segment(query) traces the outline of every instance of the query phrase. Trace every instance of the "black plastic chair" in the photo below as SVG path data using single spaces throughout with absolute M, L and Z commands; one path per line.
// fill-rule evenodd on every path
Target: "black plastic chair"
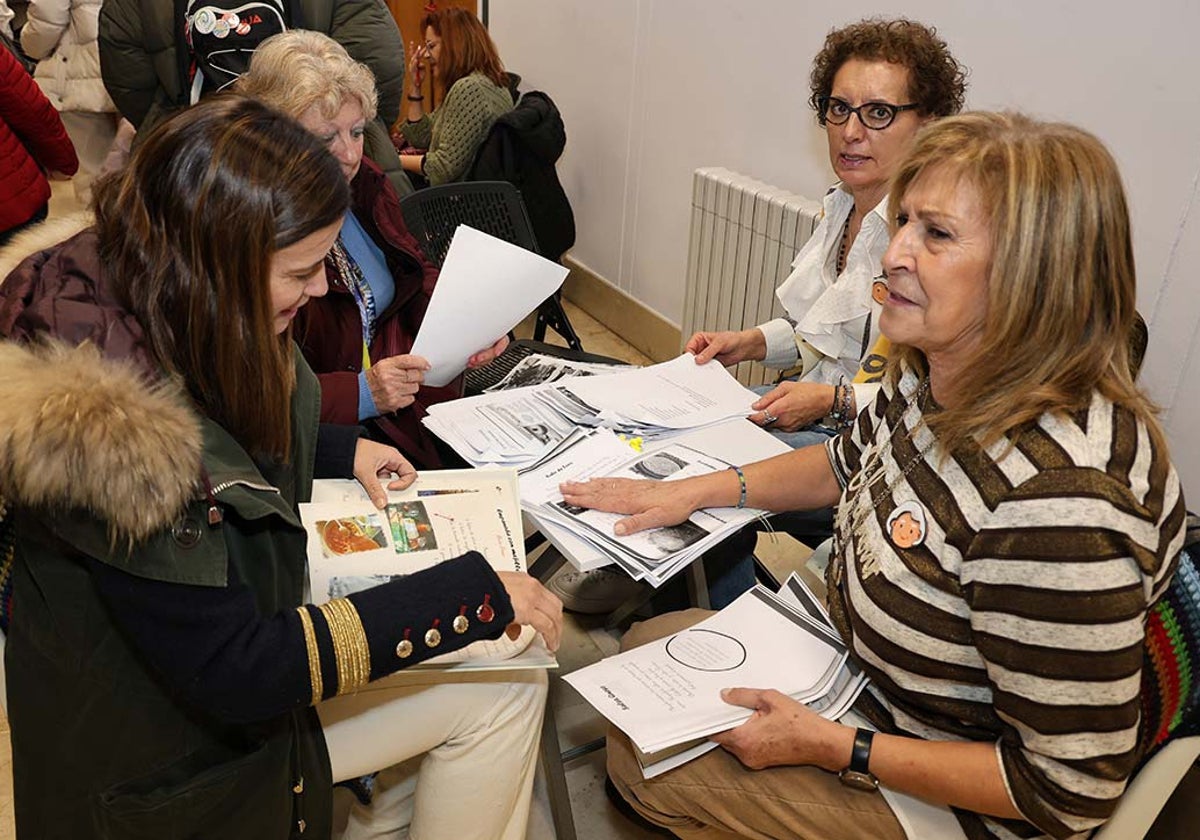
M 486 366 L 467 370 L 465 374 L 464 389 L 464 396 L 476 395 L 499 382 L 519 363 L 525 358 L 534 354 L 541 354 L 570 361 L 616 365 L 623 365 L 627 363 L 619 359 L 553 345 L 538 340 L 520 339 L 510 343 L 503 353 Z
M 400 204 L 405 223 L 416 238 L 430 261 L 440 267 L 443 263 L 455 231 L 461 223 L 534 252 L 540 253 L 520 192 L 511 183 L 500 181 L 454 182 L 422 189 L 402 198 Z M 534 338 L 539 341 L 544 340 L 547 326 L 555 331 L 575 350 L 582 350 L 582 345 L 561 304 L 560 293 L 556 292 L 539 306 Z

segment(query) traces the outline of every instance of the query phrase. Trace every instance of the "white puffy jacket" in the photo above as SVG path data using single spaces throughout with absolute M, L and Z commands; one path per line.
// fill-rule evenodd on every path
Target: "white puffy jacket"
M 116 112 L 116 108 L 104 87 L 100 70 L 98 43 L 98 21 L 102 0 L 30 0 L 27 11 L 27 22 L 20 34 L 22 48 L 32 58 L 39 61 L 34 78 L 55 107 L 61 111 Z

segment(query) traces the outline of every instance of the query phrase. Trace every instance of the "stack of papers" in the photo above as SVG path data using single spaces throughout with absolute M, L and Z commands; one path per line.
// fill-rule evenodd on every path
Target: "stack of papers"
M 693 429 L 735 418 L 744 418 L 752 413 L 750 406 L 759 396 L 743 386 L 719 363 L 711 361 L 704 365 L 697 365 L 693 356 L 685 353 L 670 361 L 622 373 L 574 380 L 552 388 L 548 398 L 563 415 L 580 425 L 601 426 L 639 437 L 651 438 L 685 429 Z
M 541 398 L 541 394 L 553 385 L 541 385 L 484 394 L 432 405 L 422 423 L 449 445 L 470 464 L 477 467 L 496 466 L 522 467 L 534 463 L 548 454 L 576 430 L 576 426 Z
M 508 390 L 583 376 L 604 375 L 626 370 L 638 369 L 636 365 L 580 362 L 542 354 L 533 354 L 524 358 L 497 383 L 483 390 L 488 392 Z
M 735 418 L 746 418 L 758 396 L 738 383 L 718 362 L 696 365 L 692 356 L 686 353 L 674 360 L 653 366 L 600 375 L 574 377 L 432 405 L 422 422 L 473 466 L 502 465 L 524 468 L 542 460 L 557 448 L 578 428 L 608 428 L 631 437 L 653 440 Z
M 760 586 L 744 594 L 726 609 L 680 633 L 606 659 L 563 677 L 597 710 L 628 735 L 641 755 L 645 777 L 650 778 L 684 763 L 718 746 L 704 737 L 731 728 L 748 720 L 753 710 L 724 703 L 719 692 L 728 687 L 774 688 L 808 705 L 826 718 L 837 719 L 851 707 L 867 679 L 849 659 L 847 648 L 829 622 L 821 603 L 794 574 L 776 596 Z
M 565 502 L 557 489 L 562 481 L 584 481 L 594 477 L 607 476 L 672 481 L 728 469 L 731 465 L 752 462 L 790 450 L 786 445 L 768 433 L 739 419 L 692 431 L 659 442 L 637 453 L 611 431 L 603 428 L 582 435 L 533 468 L 521 472 L 520 488 L 522 507 L 541 526 L 547 524 L 558 527 L 621 566 L 634 580 L 643 580 L 657 587 L 707 550 L 765 513 L 753 508 L 714 508 L 698 510 L 683 524 L 617 537 L 612 530 L 622 515 L 576 507 Z

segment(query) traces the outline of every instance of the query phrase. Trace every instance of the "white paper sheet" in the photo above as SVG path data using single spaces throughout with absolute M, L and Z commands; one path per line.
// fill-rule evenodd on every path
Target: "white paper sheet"
M 698 366 L 692 355 L 685 353 L 673 360 L 619 375 L 574 379 L 560 384 L 560 388 L 573 394 L 585 403 L 599 409 L 602 415 L 613 414 L 637 423 L 675 429 L 692 428 L 736 417 L 745 417 L 753 413 L 750 406 L 759 396 L 741 385 L 716 360 Z
M 560 287 L 568 272 L 566 268 L 525 249 L 461 224 L 453 238 L 411 353 L 427 358 L 432 367 L 425 375 L 425 385 L 444 386 L 463 371 L 470 356 L 492 345 Z

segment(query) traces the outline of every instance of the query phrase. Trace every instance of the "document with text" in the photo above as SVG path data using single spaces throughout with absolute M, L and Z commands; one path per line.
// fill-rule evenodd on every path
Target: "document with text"
M 827 693 L 849 653 L 843 643 L 813 629 L 814 622 L 760 586 L 742 595 L 733 604 L 702 622 L 672 636 L 608 658 L 568 675 L 564 678 L 603 715 L 627 734 L 638 749 L 648 753 L 736 726 L 750 717 L 751 710 L 723 702 L 719 691 L 728 687 L 776 688 L 804 703 Z
M 320 603 L 400 578 L 471 551 L 479 551 L 496 570 L 526 572 L 522 526 L 515 471 L 508 469 L 488 470 L 451 470 L 422 472 L 413 485 L 403 491 L 390 491 L 385 509 L 376 509 L 357 482 L 345 480 L 314 481 L 313 501 L 299 505 L 308 538 L 308 577 L 312 603 Z M 557 663 L 532 628 L 524 627 L 518 639 L 483 640 L 413 667 L 502 668 L 555 667 Z

